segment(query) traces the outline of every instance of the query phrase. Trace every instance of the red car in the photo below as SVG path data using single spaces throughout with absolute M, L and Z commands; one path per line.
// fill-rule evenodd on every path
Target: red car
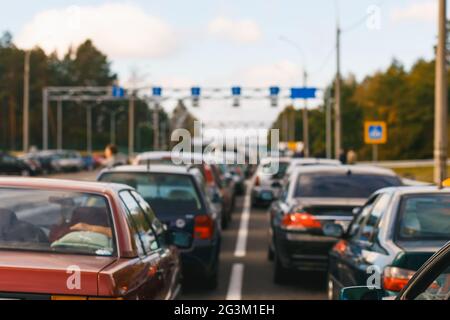
M 171 244 L 170 237 L 145 200 L 130 187 L 121 185 L 42 179 L 18 178 L 0 178 L 0 299 L 159 299 L 175 299 L 180 289 L 180 263 L 177 248 Z

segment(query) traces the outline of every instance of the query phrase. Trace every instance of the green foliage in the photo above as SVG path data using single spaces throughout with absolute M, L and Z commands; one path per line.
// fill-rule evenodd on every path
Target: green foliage
M 433 158 L 434 98 L 435 65 L 434 61 L 426 61 L 421 59 L 416 62 L 410 70 L 405 70 L 402 64 L 395 59 L 386 70 L 377 72 L 367 77 L 359 83 L 351 75 L 342 81 L 342 105 L 343 139 L 344 148 L 357 150 L 359 160 L 370 160 L 372 156 L 372 147 L 364 144 L 364 121 L 386 121 L 388 125 L 388 144 L 379 147 L 379 156 L 380 160 L 403 159 L 422 159 Z M 325 155 L 325 120 L 324 107 L 320 105 L 318 109 L 309 111 L 311 148 L 313 155 Z M 296 124 L 296 139 L 302 141 L 302 112 L 298 110 L 295 114 Z M 274 124 L 273 128 L 281 128 L 284 110 Z
M 30 145 L 42 147 L 42 90 L 47 86 L 112 86 L 117 80 L 117 75 L 112 73 L 107 56 L 98 50 L 90 40 L 87 40 L 77 48 L 70 48 L 66 54 L 61 58 L 55 53 L 48 55 L 41 49 L 37 47 L 32 50 L 30 61 Z M 0 149 L 13 150 L 18 150 L 22 148 L 22 119 L 24 63 L 25 52 L 14 45 L 13 39 L 10 33 L 6 32 L 0 38 Z M 86 150 L 86 104 L 73 103 L 65 102 L 63 110 L 63 148 Z M 110 142 L 110 111 L 123 107 L 127 107 L 127 102 L 106 102 L 101 105 L 93 103 L 93 139 L 94 149 L 103 150 L 104 146 Z M 153 140 L 150 125 L 152 117 L 152 113 L 144 101 L 136 101 L 136 128 L 143 128 L 136 131 L 135 141 L 139 142 L 137 146 L 138 151 L 151 149 Z M 128 115 L 126 111 L 117 116 L 117 142 L 122 150 L 127 150 L 128 140 Z M 51 103 L 49 113 L 49 128 L 50 148 L 56 148 L 56 105 Z M 167 123 L 167 116 L 163 111 L 160 118 Z M 146 127 L 141 123 L 147 123 Z

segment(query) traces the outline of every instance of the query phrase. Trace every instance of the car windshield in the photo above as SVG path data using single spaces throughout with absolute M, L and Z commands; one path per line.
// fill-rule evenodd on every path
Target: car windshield
M 450 194 L 431 194 L 429 195 L 418 195 L 408 196 L 403 199 L 400 211 L 400 226 L 398 230 L 398 238 L 401 240 L 418 241 L 423 240 L 450 240 Z
M 301 174 L 298 178 L 295 193 L 295 197 L 343 198 L 368 198 L 371 194 L 380 189 L 387 187 L 402 185 L 398 177 L 390 176 L 363 174 L 346 174 L 324 173 L 308 173 L 306 174 Z
M 197 189 L 191 176 L 187 175 L 160 173 L 106 173 L 99 179 L 103 182 L 109 182 L 125 184 L 136 189 L 151 206 L 158 216 L 162 217 L 168 213 L 173 214 L 198 214 L 204 212 L 202 202 Z
M 15 189 L 1 188 L 0 193 L 0 250 L 13 250 L 79 254 L 103 256 L 112 256 L 115 252 L 115 247 L 113 239 L 113 230 L 110 217 L 109 204 L 103 196 L 84 193 L 66 192 L 50 190 Z

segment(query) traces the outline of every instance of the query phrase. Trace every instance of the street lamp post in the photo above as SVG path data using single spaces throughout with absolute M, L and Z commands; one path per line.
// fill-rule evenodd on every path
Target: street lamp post
M 29 151 L 29 100 L 30 100 L 29 96 L 30 74 L 30 59 L 31 53 L 30 49 L 25 51 L 24 70 L 24 85 L 23 116 L 23 149 L 24 153 Z
M 309 157 L 310 152 L 309 139 L 309 123 L 308 104 L 308 100 L 304 99 L 303 120 L 303 127 L 304 147 L 304 155 L 305 157 Z M 306 71 L 304 71 L 304 86 L 306 89 L 307 85 L 308 75 Z
M 308 157 L 310 152 L 309 147 L 309 120 L 307 98 L 304 102 L 303 115 L 303 135 L 304 153 L 305 157 Z M 306 60 L 305 55 L 301 47 L 296 43 L 284 37 L 280 37 L 280 40 L 285 42 L 296 48 L 300 55 L 301 55 L 303 71 L 303 86 L 305 87 L 307 86 L 308 74 L 306 70 Z M 295 126 L 294 129 L 294 138 L 295 136 Z

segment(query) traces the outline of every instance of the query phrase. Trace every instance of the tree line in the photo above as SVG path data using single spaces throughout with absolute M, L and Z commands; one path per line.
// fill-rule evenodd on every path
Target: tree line
M 356 150 L 360 160 L 370 160 L 372 156 L 372 147 L 364 144 L 364 121 L 386 121 L 388 126 L 388 143 L 379 147 L 379 160 L 408 159 L 428 159 L 433 157 L 434 139 L 434 101 L 435 79 L 435 60 L 427 61 L 420 58 L 410 69 L 406 69 L 398 60 L 393 60 L 389 67 L 366 77 L 359 83 L 353 75 L 346 76 L 342 82 L 342 97 L 343 147 L 347 150 L 351 149 Z M 326 154 L 326 119 L 325 108 L 327 101 L 317 108 L 309 111 L 310 147 L 312 155 L 321 157 Z M 284 130 L 286 123 L 285 116 L 291 119 L 291 123 L 295 123 L 295 141 L 303 141 L 302 110 L 296 110 L 291 105 L 280 114 L 272 127 L 280 130 L 281 140 L 288 139 L 294 135 L 287 136 L 288 132 Z M 335 87 L 330 84 L 329 89 L 333 92 Z
M 87 40 L 77 47 L 68 49 L 64 56 L 60 57 L 55 52 L 48 55 L 40 48 L 36 47 L 31 50 L 30 61 L 30 145 L 42 148 L 42 90 L 48 86 L 111 86 L 117 82 L 118 77 L 111 69 L 111 64 L 106 55 L 96 48 L 92 41 Z M 12 35 L 6 31 L 0 38 L 0 150 L 22 150 L 23 92 L 25 51 L 15 46 Z M 63 113 L 63 145 L 65 149 L 86 150 L 87 131 L 86 126 L 86 103 L 64 102 Z M 95 104 L 93 111 L 93 144 L 94 150 L 102 150 L 106 144 L 110 143 L 111 111 L 116 110 L 127 109 L 123 102 L 113 102 Z M 153 115 L 146 102 L 138 99 L 136 103 L 136 128 L 135 137 L 136 151 L 151 150 L 153 145 L 153 131 L 151 124 Z M 128 116 L 127 112 L 118 113 L 116 122 L 117 144 L 121 150 L 127 150 L 128 140 Z M 56 103 L 51 103 L 49 113 L 49 148 L 56 148 Z M 169 117 L 164 111 L 160 109 L 160 127 L 162 140 L 166 139 L 170 132 Z

